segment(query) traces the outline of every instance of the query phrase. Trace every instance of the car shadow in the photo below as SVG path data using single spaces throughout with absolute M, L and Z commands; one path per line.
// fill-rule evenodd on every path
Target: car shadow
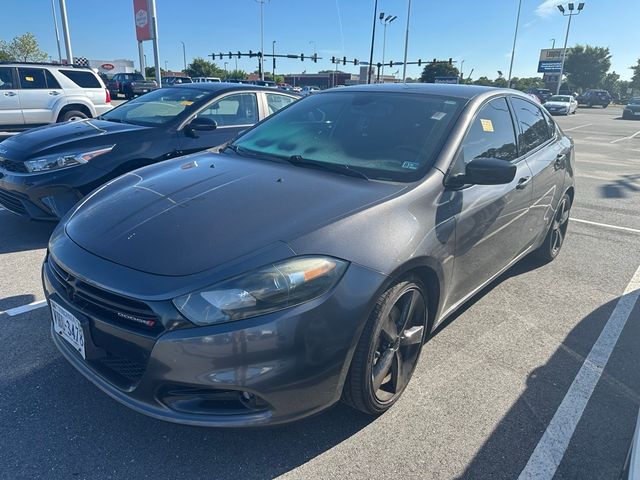
M 626 198 L 628 193 L 635 193 L 640 192 L 640 174 L 626 174 L 628 175 L 623 175 L 618 179 L 601 186 L 600 187 L 602 195 L 606 198 Z
M 4 298 L 0 298 L 0 312 L 1 312 L 20 306 L 29 304 L 35 301 L 35 296 L 31 294 L 26 294 L 22 295 L 17 295 L 9 297 Z
M 506 479 L 518 478 L 533 452 L 618 302 L 619 297 L 602 305 L 587 315 L 572 329 L 546 363 L 532 371 L 526 378 L 526 388 L 502 418 L 458 479 L 475 479 L 479 478 Z M 637 358 L 640 353 L 640 345 L 636 340 L 640 332 L 640 323 L 631 321 L 640 319 L 640 301 L 635 307 L 598 382 L 553 478 L 578 478 L 582 480 L 613 478 L 619 478 L 634 432 L 635 420 L 640 402 L 640 370 L 629 367 L 630 358 Z
M 4 210 L 0 210 L 0 230 L 2 233 L 0 236 L 0 254 L 32 250 L 46 248 L 49 239 L 53 231 L 56 226 L 56 222 L 44 222 L 32 221 L 13 214 Z

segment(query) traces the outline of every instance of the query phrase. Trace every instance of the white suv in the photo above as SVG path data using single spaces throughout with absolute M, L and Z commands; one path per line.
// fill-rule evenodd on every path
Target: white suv
M 72 66 L 48 64 L 0 62 L 0 130 L 19 130 L 52 123 L 95 117 L 104 113 L 112 108 L 110 95 L 100 77 L 89 68 Z

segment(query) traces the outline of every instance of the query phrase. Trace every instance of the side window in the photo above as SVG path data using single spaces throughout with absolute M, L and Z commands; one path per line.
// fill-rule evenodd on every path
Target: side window
M 251 125 L 258 122 L 258 116 L 257 99 L 255 93 L 240 93 L 229 95 L 213 103 L 197 114 L 200 117 L 206 117 L 216 121 L 219 126 L 228 126 Z
M 13 78 L 12 71 L 12 67 L 0 67 L 0 90 L 6 90 L 15 88 Z
M 543 111 L 544 116 L 547 123 L 549 134 L 551 138 L 555 137 L 556 135 L 557 130 L 555 122 L 551 117 L 546 111 Z
M 98 79 L 92 72 L 79 70 L 59 70 L 62 74 L 71 80 L 78 86 L 82 88 L 101 88 L 101 85 Z
M 267 102 L 268 106 L 269 114 L 272 114 L 284 107 L 295 101 L 295 99 L 291 97 L 284 95 L 272 93 L 266 93 Z
M 27 68 L 18 68 L 18 73 L 20 80 L 20 84 L 22 89 L 45 89 L 47 88 L 45 76 L 45 69 Z
M 464 174 L 467 163 L 476 158 L 494 158 L 512 162 L 518 157 L 513 123 L 506 99 L 500 98 L 491 101 L 479 110 L 461 145 L 460 150 L 451 171 L 452 175 Z
M 61 87 L 59 83 L 55 78 L 52 73 L 48 70 L 45 70 L 45 74 L 47 86 L 47 88 L 52 89 L 61 89 Z
M 551 138 L 547 122 L 541 109 L 532 103 L 519 98 L 512 98 L 512 101 L 519 126 L 519 143 L 520 155 L 523 155 L 533 150 Z

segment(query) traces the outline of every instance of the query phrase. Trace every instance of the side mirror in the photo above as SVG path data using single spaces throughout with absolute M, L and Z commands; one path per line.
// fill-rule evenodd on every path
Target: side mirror
M 449 186 L 458 187 L 469 184 L 486 185 L 495 185 L 511 183 L 515 177 L 517 167 L 508 161 L 494 158 L 477 158 L 466 164 L 465 174 L 450 177 L 448 184 Z

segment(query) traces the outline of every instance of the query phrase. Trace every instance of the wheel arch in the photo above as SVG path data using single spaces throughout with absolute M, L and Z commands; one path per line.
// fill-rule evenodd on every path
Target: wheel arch
M 56 122 L 59 122 L 62 116 L 67 112 L 74 110 L 80 111 L 86 115 L 90 118 L 93 118 L 95 112 L 87 105 L 83 103 L 79 103 L 70 103 L 63 106 L 59 111 L 56 117 Z

